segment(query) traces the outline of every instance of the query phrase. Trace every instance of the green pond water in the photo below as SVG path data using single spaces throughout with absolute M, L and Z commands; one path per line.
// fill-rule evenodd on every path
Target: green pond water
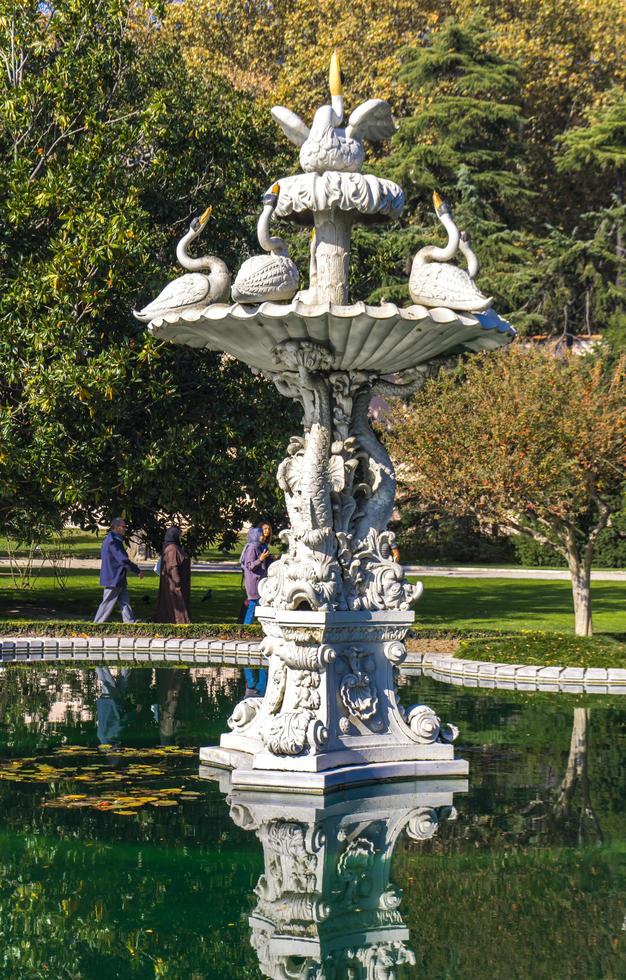
M 216 670 L 134 669 L 98 679 L 96 670 L 6 667 L 0 682 L 0 978 L 257 978 L 271 975 L 292 980 L 355 978 L 616 978 L 626 976 L 626 699 L 464 690 L 417 677 L 402 679 L 403 703 L 425 702 L 461 728 L 457 752 L 471 765 L 467 791 L 454 793 L 453 808 L 441 797 L 414 809 L 413 786 L 356 792 L 321 811 L 319 803 L 273 813 L 270 795 L 260 801 L 226 798 L 227 785 L 199 777 L 197 747 L 217 740 L 244 685 L 237 673 Z

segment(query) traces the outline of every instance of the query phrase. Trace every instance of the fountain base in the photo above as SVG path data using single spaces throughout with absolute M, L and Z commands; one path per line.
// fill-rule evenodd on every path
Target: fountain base
M 261 792 L 286 792 L 319 796 L 354 787 L 411 780 L 427 781 L 457 779 L 468 775 L 468 763 L 461 759 L 409 761 L 381 763 L 365 763 L 342 766 L 317 773 L 307 773 L 285 770 L 281 771 L 255 768 L 256 761 L 253 756 L 228 751 L 218 747 L 207 747 L 200 750 L 200 776 L 212 778 L 215 769 L 231 770 L 230 783 L 235 788 Z
M 469 770 L 466 761 L 454 759 L 455 728 L 442 724 L 432 709 L 423 704 L 403 708 L 398 699 L 396 687 L 397 670 L 407 654 L 403 640 L 415 615 L 410 611 L 360 612 L 292 611 L 261 607 L 257 613 L 266 633 L 263 648 L 268 660 L 268 683 L 265 698 L 246 698 L 236 706 L 229 721 L 230 732 L 222 736 L 219 745 L 200 749 L 201 764 L 232 770 L 232 784 L 250 789 L 284 790 L 320 794 L 347 787 L 400 779 L 465 776 Z

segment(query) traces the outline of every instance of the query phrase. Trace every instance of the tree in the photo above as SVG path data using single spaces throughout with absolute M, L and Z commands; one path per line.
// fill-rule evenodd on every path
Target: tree
M 1 100 L 0 147 L 0 523 L 21 526 L 58 525 L 69 517 L 87 526 L 120 512 L 158 543 L 165 523 L 175 517 L 190 522 L 196 545 L 218 536 L 233 537 L 244 519 L 262 509 L 277 510 L 273 476 L 290 410 L 268 386 L 230 358 L 157 343 L 133 320 L 131 309 L 151 298 L 180 271 L 173 263 L 174 246 L 194 215 L 214 204 L 205 249 L 222 255 L 232 267 L 249 248 L 260 191 L 258 173 L 275 152 L 273 129 L 258 125 L 252 99 L 233 91 L 221 76 L 187 72 L 179 46 L 164 37 L 155 14 L 132 0 L 60 0 L 52 6 L 0 0 Z
M 595 103 L 600 96 L 614 85 L 623 85 L 626 81 L 626 65 L 623 40 L 626 30 L 626 10 L 621 0 L 537 0 L 468 0 L 453 0 L 454 15 L 462 20 L 477 13 L 482 14 L 492 29 L 488 43 L 490 50 L 517 63 L 520 69 L 520 96 L 529 124 L 529 135 L 535 145 L 545 149 L 551 157 L 553 138 L 580 119 L 585 109 Z
M 568 173 L 584 173 L 587 181 L 593 174 L 599 181 L 609 178 L 613 185 L 613 193 L 602 210 L 588 216 L 595 220 L 596 234 L 603 233 L 605 238 L 614 239 L 614 278 L 615 289 L 609 290 L 614 306 L 614 316 L 623 318 L 626 305 L 626 251 L 624 241 L 626 233 L 626 204 L 624 183 L 626 179 L 626 90 L 614 88 L 605 98 L 601 106 L 596 107 L 587 113 L 587 125 L 571 128 L 560 137 L 561 151 L 556 160 L 557 171 Z M 606 202 L 606 192 L 603 196 Z
M 414 211 L 435 187 L 444 196 L 457 192 L 460 178 L 472 186 L 472 195 L 467 194 L 466 209 L 472 206 L 472 216 L 508 221 L 524 212 L 532 198 L 524 173 L 525 150 L 522 138 L 524 122 L 519 103 L 520 72 L 515 63 L 489 52 L 487 45 L 490 33 L 484 21 L 476 16 L 463 25 L 449 18 L 421 44 L 404 50 L 399 78 L 412 94 L 412 114 L 402 120 L 385 168 L 404 188 L 409 209 Z
M 517 345 L 507 351 L 470 359 L 460 372 L 450 373 L 428 383 L 409 408 L 394 409 L 391 445 L 410 492 L 450 512 L 475 516 L 479 521 L 495 523 L 509 535 L 524 534 L 552 547 L 566 559 L 572 580 L 576 634 L 592 634 L 590 574 L 595 544 L 618 502 L 625 483 L 626 380 L 623 361 L 611 367 L 590 357 L 561 359 Z
M 282 103 L 305 116 L 310 115 L 328 95 L 327 79 L 330 56 L 336 47 L 341 51 L 348 103 L 354 106 L 365 99 L 374 97 L 389 98 L 397 112 L 402 109 L 407 91 L 397 76 L 400 63 L 399 52 L 403 45 L 414 43 L 440 19 L 441 5 L 430 0 L 355 0 L 348 4 L 337 4 L 329 0 L 259 0 L 236 5 L 226 0 L 188 0 L 170 6 L 165 19 L 166 29 L 180 39 L 190 65 L 203 71 L 209 62 L 238 89 L 251 92 L 264 102 Z
M 400 78 L 408 90 L 410 114 L 400 120 L 389 157 L 378 166 L 381 173 L 400 183 L 406 193 L 406 223 L 377 236 L 370 231 L 356 231 L 354 238 L 361 279 L 354 278 L 357 288 L 370 288 L 370 301 L 384 299 L 407 303 L 406 279 L 414 253 L 425 244 L 442 243 L 442 229 L 432 210 L 432 191 L 436 189 L 452 204 L 456 222 L 469 232 L 483 266 L 480 283 L 494 298 L 499 309 L 516 314 L 515 325 L 531 328 L 544 321 L 528 313 L 524 307 L 535 286 L 534 268 L 538 243 L 536 222 L 529 218 L 536 197 L 529 183 L 527 147 L 524 140 L 524 120 L 519 101 L 520 77 L 516 63 L 489 51 L 490 32 L 482 18 L 473 18 L 464 24 L 448 19 L 415 46 L 404 49 Z

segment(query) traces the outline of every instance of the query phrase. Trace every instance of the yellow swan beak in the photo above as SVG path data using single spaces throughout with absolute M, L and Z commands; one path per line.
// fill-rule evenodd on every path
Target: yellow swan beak
M 208 206 L 199 219 L 199 225 L 201 226 L 205 224 L 212 215 L 212 206 Z
M 435 191 L 433 194 L 433 203 L 435 210 L 439 209 L 443 203 L 443 201 L 439 194 Z
M 278 196 L 280 192 L 280 187 L 279 183 L 275 183 L 272 187 L 271 189 L 271 193 Z
M 342 79 L 339 55 L 335 49 L 331 57 L 329 73 L 329 88 L 331 96 L 342 96 L 343 94 Z

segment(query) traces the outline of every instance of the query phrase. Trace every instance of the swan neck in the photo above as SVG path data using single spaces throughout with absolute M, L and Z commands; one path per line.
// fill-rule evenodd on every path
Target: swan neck
M 269 232 L 271 218 L 274 212 L 277 203 L 274 199 L 273 201 L 265 205 L 262 211 L 257 224 L 257 235 L 260 246 L 265 251 L 274 254 L 283 255 L 287 255 L 287 246 L 283 239 L 277 236 L 271 236 Z
M 332 120 L 332 125 L 335 127 L 339 126 L 343 120 L 344 114 L 344 95 L 331 96 L 331 107 L 334 118 Z
M 448 243 L 443 249 L 439 249 L 440 254 L 436 257 L 438 261 L 446 261 L 454 257 L 458 251 L 460 236 L 460 232 L 449 213 L 445 213 L 438 215 L 439 219 L 448 233 Z
M 479 270 L 479 265 L 477 257 L 471 248 L 468 242 L 464 241 L 461 239 L 459 247 L 465 257 L 467 264 L 467 272 L 471 279 L 475 278 Z
M 187 251 L 187 246 L 197 237 L 202 228 L 197 229 L 191 229 L 179 242 L 176 249 L 176 256 L 178 261 L 183 268 L 189 271 L 199 271 L 211 268 L 214 262 L 222 261 L 210 256 L 206 256 L 198 258 L 192 258 Z
M 438 261 L 446 261 L 454 257 L 458 250 L 460 238 L 460 232 L 449 213 L 438 214 L 439 219 L 448 233 L 448 241 L 446 246 L 437 250 L 438 254 L 430 256 Z

